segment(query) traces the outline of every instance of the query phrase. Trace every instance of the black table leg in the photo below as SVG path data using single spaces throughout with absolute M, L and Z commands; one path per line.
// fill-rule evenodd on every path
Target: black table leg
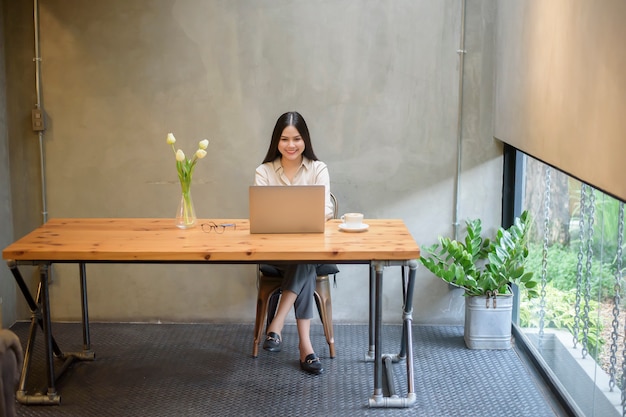
M 46 365 L 47 387 L 47 400 L 44 402 L 50 402 L 54 404 L 60 404 L 60 397 L 56 391 L 55 382 L 56 378 L 55 375 L 52 342 L 52 336 L 49 299 L 48 273 L 50 265 L 48 264 L 41 264 L 39 268 L 40 274 L 41 300 L 43 327 L 45 342 Z
M 80 278 L 81 300 L 82 317 L 83 331 L 83 351 L 91 351 L 90 341 L 89 324 L 87 294 L 86 271 L 86 267 L 85 263 L 79 263 L 80 273 Z
M 15 261 L 9 260 L 8 265 L 31 311 L 31 324 L 29 330 L 29 335 L 24 355 L 24 360 L 16 397 L 17 401 L 23 404 L 52 405 L 59 405 L 61 398 L 56 389 L 56 381 L 75 360 L 93 360 L 95 356 L 90 347 L 87 307 L 86 285 L 84 264 L 81 264 L 81 286 L 83 306 L 83 337 L 84 351 L 74 353 L 63 353 L 59 347 L 52 333 L 49 296 L 49 273 L 50 263 L 32 263 L 39 267 L 39 283 L 36 298 L 32 296 Z M 27 393 L 26 387 L 30 371 L 33 352 L 38 326 L 42 329 L 44 338 L 46 377 L 46 385 L 45 392 L 32 395 Z M 55 369 L 55 358 L 65 359 L 59 369 Z

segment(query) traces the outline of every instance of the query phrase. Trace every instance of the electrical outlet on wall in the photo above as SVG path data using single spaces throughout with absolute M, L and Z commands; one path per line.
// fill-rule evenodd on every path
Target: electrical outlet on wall
M 32 120 L 32 127 L 34 131 L 41 131 L 45 130 L 45 122 L 44 113 L 42 109 L 37 108 L 32 110 L 31 118 Z

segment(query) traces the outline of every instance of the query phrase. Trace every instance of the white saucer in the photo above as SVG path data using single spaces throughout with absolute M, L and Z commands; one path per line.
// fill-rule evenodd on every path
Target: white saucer
M 349 227 L 344 223 L 340 223 L 339 225 L 339 229 L 346 232 L 362 232 L 368 230 L 369 226 L 369 225 L 364 223 L 359 227 Z

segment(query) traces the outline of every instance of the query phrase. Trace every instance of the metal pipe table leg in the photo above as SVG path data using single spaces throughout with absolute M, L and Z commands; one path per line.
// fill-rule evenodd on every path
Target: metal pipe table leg
M 374 399 L 376 400 L 383 397 L 382 386 L 382 316 L 382 289 L 383 267 L 380 263 L 376 265 L 375 300 L 375 322 L 374 327 L 375 339 L 374 343 L 375 347 L 374 386 Z
M 60 397 L 56 390 L 55 383 L 56 377 L 55 379 L 54 363 L 52 351 L 52 342 L 51 325 L 50 312 L 49 295 L 48 278 L 49 264 L 40 264 L 40 271 L 41 299 L 43 327 L 45 342 L 46 365 L 47 387 L 47 399 L 44 403 L 60 404 Z
M 375 339 L 374 331 L 375 319 L 374 321 L 375 313 L 374 309 L 375 303 L 376 290 L 375 286 L 376 278 L 374 265 L 370 265 L 369 288 L 369 315 L 368 338 L 368 350 L 365 356 L 365 361 L 374 361 L 375 349 L 374 341 Z
M 407 301 L 408 282 L 408 278 L 406 272 L 406 267 L 404 264 L 401 268 L 402 283 L 403 297 L 403 314 L 406 310 Z M 404 360 L 406 357 L 406 345 L 405 341 L 407 340 L 407 330 L 403 320 L 403 325 L 401 342 L 400 349 L 398 356 L 400 360 Z M 403 317 L 404 320 L 404 314 Z
M 55 393 L 54 384 L 50 385 L 49 382 L 54 376 L 47 375 L 48 387 L 47 395 L 28 395 L 26 392 L 26 386 L 30 372 L 30 368 L 35 340 L 38 326 L 42 329 L 45 339 L 46 354 L 49 358 L 46 363 L 48 367 L 47 371 L 49 372 L 51 362 L 53 364 L 52 355 L 59 357 L 63 355 L 55 340 L 48 331 L 50 327 L 46 320 L 49 319 L 49 314 L 45 314 L 41 306 L 47 305 L 47 300 L 43 300 L 47 295 L 48 273 L 49 264 L 45 264 L 39 265 L 39 270 L 40 276 L 36 298 L 32 296 L 29 289 L 24 280 L 16 262 L 8 259 L 7 264 L 31 311 L 31 322 L 29 330 L 29 336 L 24 355 L 24 361 L 16 395 L 17 401 L 23 404 L 43 404 L 58 405 L 60 402 L 60 397 Z
M 83 333 L 83 351 L 91 351 L 90 341 L 89 324 L 87 294 L 86 271 L 86 267 L 85 263 L 79 263 L 80 273 L 80 278 L 81 300 L 82 317 Z
M 91 350 L 89 325 L 88 304 L 86 273 L 86 267 L 85 263 L 79 263 L 81 297 L 82 324 L 83 338 L 83 350 L 80 352 L 75 352 L 65 353 L 67 358 L 72 359 L 68 362 L 68 366 L 74 360 L 95 360 L 95 352 Z
M 406 357 L 407 377 L 408 397 L 412 397 L 414 402 L 416 401 L 416 397 L 414 381 L 413 346 L 412 339 L 412 314 L 413 296 L 415 283 L 416 273 L 418 265 L 417 261 L 411 261 L 409 264 L 409 274 L 406 288 L 403 319 L 404 339 L 402 345 L 407 350 Z
M 376 263 L 375 308 L 375 323 L 374 327 L 375 345 L 374 393 L 369 402 L 369 407 L 410 407 L 416 403 L 416 396 L 414 384 L 412 337 L 412 306 L 414 285 L 417 267 L 417 261 L 407 261 L 410 268 L 408 280 L 403 280 L 403 330 L 401 344 L 401 353 L 394 355 L 383 355 L 381 351 L 382 321 L 382 293 L 383 263 Z M 406 357 L 406 365 L 408 388 L 406 397 L 402 398 L 395 394 L 390 366 L 391 362 L 397 362 L 402 360 Z M 383 396 L 382 378 L 383 356 L 387 365 L 386 372 L 389 396 Z
M 9 260 L 8 265 L 31 311 L 31 322 L 21 375 L 16 396 L 17 401 L 23 404 L 52 405 L 59 405 L 61 398 L 56 389 L 56 381 L 75 360 L 93 360 L 95 356 L 90 347 L 87 306 L 86 279 L 84 264 L 81 264 L 81 287 L 83 307 L 83 351 L 74 353 L 64 353 L 59 347 L 52 333 L 50 310 L 49 286 L 48 286 L 51 263 L 41 263 L 33 264 L 39 266 L 39 281 L 36 299 L 33 298 L 21 274 L 15 261 Z M 29 375 L 33 349 L 38 325 L 43 331 L 46 360 L 46 392 L 31 395 L 26 392 L 26 387 Z M 65 360 L 59 369 L 55 370 L 54 358 L 60 358 Z
M 38 284 L 36 298 L 33 298 L 19 270 L 16 262 L 12 260 L 8 260 L 7 263 L 10 270 L 21 292 L 28 305 L 31 312 L 31 318 L 32 322 L 36 322 L 43 331 L 43 324 L 40 307 L 41 305 L 41 284 Z M 61 356 L 62 352 L 53 337 L 52 342 L 55 356 Z

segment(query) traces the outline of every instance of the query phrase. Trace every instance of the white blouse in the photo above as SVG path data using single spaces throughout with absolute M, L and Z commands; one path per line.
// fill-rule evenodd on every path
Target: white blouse
M 280 161 L 280 157 L 271 162 L 264 163 L 256 168 L 254 185 L 287 185 L 325 185 L 325 214 L 327 220 L 333 218 L 333 208 L 330 196 L 330 180 L 327 165 L 323 162 L 318 160 L 314 161 L 303 156 L 303 160 L 294 177 L 292 182 L 286 176 Z

